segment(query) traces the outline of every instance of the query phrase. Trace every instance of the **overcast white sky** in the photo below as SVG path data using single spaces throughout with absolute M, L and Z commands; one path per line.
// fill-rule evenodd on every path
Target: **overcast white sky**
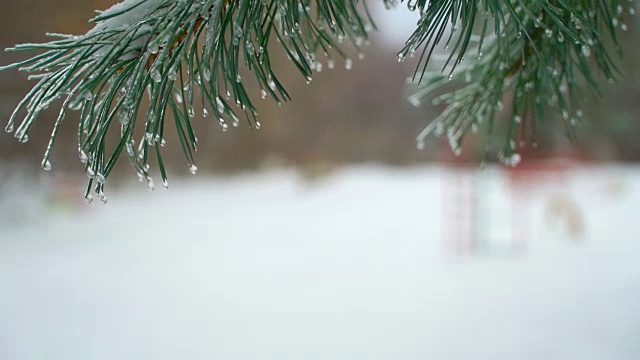
M 405 5 L 400 5 L 394 9 L 387 10 L 381 1 L 370 3 L 374 20 L 379 28 L 377 37 L 381 39 L 380 43 L 397 49 L 401 48 L 407 38 L 408 39 L 414 30 L 419 17 L 418 12 L 410 12 Z

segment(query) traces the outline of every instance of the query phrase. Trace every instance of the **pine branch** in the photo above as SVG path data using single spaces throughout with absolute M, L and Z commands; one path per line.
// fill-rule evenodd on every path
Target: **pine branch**
M 486 134 L 485 147 L 487 156 L 499 114 L 506 110 L 509 118 L 506 125 L 506 139 L 497 157 L 507 165 L 516 165 L 521 158 L 517 151 L 516 137 L 534 139 L 536 123 L 546 120 L 549 111 L 558 113 L 570 137 L 583 118 L 581 107 L 589 89 L 600 92 L 598 76 L 603 75 L 611 82 L 621 75 L 614 62 L 612 52 L 620 52 L 616 40 L 616 32 L 628 29 L 622 21 L 626 8 L 631 16 L 636 12 L 628 1 L 597 1 L 593 0 L 567 1 L 558 0 L 552 1 L 521 0 L 513 1 L 484 0 L 479 1 L 433 1 L 428 8 L 423 0 L 417 5 L 424 14 L 416 30 L 399 54 L 399 60 L 403 61 L 408 55 L 420 54 L 419 65 L 413 79 L 418 89 L 408 100 L 419 107 L 422 99 L 440 91 L 453 81 L 459 85 L 456 90 L 436 96 L 432 102 L 436 105 L 444 104 L 444 111 L 420 133 L 417 140 L 420 149 L 429 134 L 446 135 L 455 154 L 460 154 L 462 142 L 467 134 L 483 130 Z M 442 73 L 429 71 L 427 67 L 438 45 L 442 43 L 453 49 L 443 62 Z M 507 109 L 503 110 L 507 95 L 513 95 Z M 464 61 L 465 56 L 472 58 Z
M 104 186 L 118 159 L 124 155 L 140 178 L 153 187 L 149 159 L 155 156 L 164 187 L 169 186 L 162 158 L 165 125 L 174 127 L 190 172 L 197 172 L 193 154 L 199 145 L 191 123 L 198 109 L 217 120 L 223 131 L 244 121 L 250 128 L 260 129 L 255 103 L 246 79 L 257 84 L 262 98 L 269 97 L 279 104 L 292 100 L 272 67 L 272 53 L 284 51 L 302 77 L 308 82 L 322 69 L 322 61 L 333 67 L 335 54 L 344 58 L 347 69 L 353 65 L 342 46 L 345 41 L 359 52 L 373 26 L 364 1 L 350 0 L 125 0 L 93 18 L 94 28 L 82 36 L 48 34 L 57 39 L 43 44 L 21 44 L 7 51 L 38 52 L 34 57 L 0 69 L 16 68 L 33 74 L 28 78 L 38 81 L 16 108 L 5 129 L 24 143 L 39 114 L 57 101 L 63 101 L 41 167 L 51 169 L 50 157 L 58 130 L 68 111 L 79 111 L 78 152 L 89 179 L 85 196 L 90 202 L 93 189 L 105 203 Z M 599 91 L 598 73 L 613 81 L 620 74 L 612 60 L 618 31 L 626 29 L 621 15 L 636 12 L 625 0 L 431 0 L 406 1 L 408 8 L 423 15 L 397 59 L 419 55 L 414 81 L 418 91 L 408 99 L 415 105 L 453 81 L 461 86 L 432 100 L 445 106 L 443 113 L 428 125 L 418 137 L 419 148 L 429 133 L 446 134 L 456 154 L 466 134 L 485 129 L 488 144 L 507 95 L 513 93 L 505 143 L 499 157 L 512 166 L 519 160 L 515 143 L 516 135 L 544 120 L 549 109 L 560 114 L 569 133 L 583 117 L 580 104 L 588 88 Z M 441 63 L 441 73 L 430 69 L 437 60 L 439 44 L 451 50 Z M 119 135 L 116 146 L 106 144 L 113 131 Z M 388 8 L 398 1 L 382 0 Z M 174 124 L 165 123 L 170 113 Z M 17 120 L 26 109 L 26 117 Z
M 90 190 L 94 188 L 104 202 L 104 185 L 116 162 L 123 153 L 139 176 L 153 186 L 148 159 L 151 153 L 156 153 L 163 184 L 168 186 L 162 158 L 166 114 L 172 113 L 179 141 L 191 172 L 197 171 L 193 156 L 198 144 L 191 122 L 199 104 L 204 116 L 215 117 L 224 132 L 231 126 L 238 126 L 243 117 L 251 128 L 261 128 L 252 96 L 244 84 L 245 76 L 253 75 L 260 88 L 261 97 L 270 97 L 279 104 L 291 99 L 272 68 L 271 52 L 284 50 L 302 76 L 310 83 L 314 71 L 320 71 L 320 57 L 326 57 L 331 67 L 334 53 L 345 56 L 340 43 L 346 40 L 358 49 L 365 41 L 372 24 L 356 1 L 312 0 L 127 0 L 102 13 L 91 21 L 97 25 L 83 36 L 49 34 L 60 39 L 48 43 L 19 45 L 8 51 L 41 51 L 40 55 L 2 69 L 18 67 L 22 70 L 38 74 L 29 77 L 39 81 L 17 107 L 6 128 L 8 132 L 13 131 L 20 111 L 27 109 L 27 115 L 15 130 L 15 137 L 24 142 L 28 140 L 28 133 L 40 113 L 60 98 L 64 99 L 42 165 L 45 170 L 52 168 L 49 159 L 59 126 L 68 110 L 80 110 L 78 151 L 89 179 L 86 197 L 91 200 Z M 108 150 L 106 139 L 112 129 L 119 129 L 120 139 L 115 149 Z M 150 102 L 145 108 L 141 105 L 146 92 Z M 138 140 L 134 137 L 141 127 L 145 130 Z M 351 60 L 347 58 L 344 66 L 351 67 Z

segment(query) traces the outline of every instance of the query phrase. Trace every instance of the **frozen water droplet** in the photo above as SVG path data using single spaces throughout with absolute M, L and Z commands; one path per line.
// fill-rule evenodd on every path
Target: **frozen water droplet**
M 583 45 L 581 49 L 583 56 L 588 57 L 590 56 L 591 52 L 591 50 L 589 46 L 585 45 Z
M 267 95 L 267 94 L 266 90 L 262 89 L 261 92 L 261 97 L 262 99 L 266 99 Z
M 167 74 L 168 78 L 173 81 L 175 81 L 177 78 L 177 70 L 174 66 L 173 68 L 171 68 Z
M 167 179 L 163 179 L 163 186 L 165 189 L 169 189 L 168 179 L 167 181 Z
M 82 150 L 79 150 L 79 157 L 82 163 L 86 164 L 89 158 L 87 154 Z
M 98 183 L 103 184 L 106 182 L 106 178 L 105 177 L 102 173 L 98 172 L 95 176 Z
M 327 67 L 330 69 L 334 69 L 335 65 L 335 64 L 334 60 L 330 59 L 329 59 L 327 63 Z
M 145 139 L 147 143 L 151 146 L 154 146 L 155 144 L 155 139 L 152 133 L 149 132 L 145 134 Z
M 553 31 L 550 29 L 546 29 L 544 33 L 546 38 L 552 38 L 553 34 Z
M 345 69 L 348 70 L 352 69 L 353 63 L 353 61 L 349 58 L 348 57 L 345 61 Z
M 203 67 L 202 70 L 202 77 L 203 77 L 205 81 L 209 82 L 211 79 L 211 70 L 207 67 Z
M 157 83 L 161 82 L 162 80 L 162 76 L 159 70 L 154 68 L 151 72 L 150 75 L 153 81 Z
M 580 30 L 582 28 L 582 24 L 580 20 L 576 18 L 574 22 L 574 25 L 576 29 Z
M 93 199 L 93 196 L 91 194 L 87 194 L 85 197 L 85 199 L 88 203 L 92 203 Z
M 119 122 L 123 125 L 127 125 L 130 121 L 130 116 L 128 112 L 123 110 L 118 113 L 118 118 Z
M 421 100 L 418 96 L 415 95 L 408 97 L 408 99 L 407 99 L 410 104 L 415 107 L 419 107 L 421 104 Z
M 159 46 L 157 41 L 154 41 L 149 44 L 149 52 L 152 54 L 157 54 L 159 51 Z
M 417 142 L 416 146 L 418 150 L 423 150 L 425 147 L 425 142 L 422 140 L 421 140 Z
M 125 147 L 126 147 L 126 149 L 128 156 L 133 157 L 135 155 L 135 151 L 132 143 L 127 143 Z
M 48 160 L 43 160 L 42 164 L 42 168 L 46 171 L 50 171 L 52 168 L 51 162 Z
M 19 140 L 20 143 L 27 143 L 29 140 L 29 136 L 26 134 L 25 134 L 21 136 Z
M 261 127 L 261 123 L 259 121 L 255 121 L 255 127 L 258 131 Z
M 499 157 L 500 162 L 507 166 L 513 167 L 517 165 L 521 162 L 521 155 L 515 152 L 512 153 L 508 155 L 506 155 L 503 153 L 498 154 L 498 159 Z
M 13 123 L 9 123 L 5 128 L 5 131 L 8 133 L 10 133 L 14 131 L 14 127 Z
M 216 106 L 219 112 L 224 112 L 225 108 L 225 104 L 223 102 L 220 97 L 217 97 L 216 100 Z
M 246 49 L 247 54 L 251 56 L 252 55 L 254 54 L 255 50 L 253 45 L 250 41 L 246 41 L 245 43 Z
M 513 153 L 511 157 L 511 166 L 514 166 L 518 165 L 521 161 L 521 155 L 518 153 Z
M 195 164 L 191 164 L 189 167 L 189 169 L 190 173 L 194 175 L 197 174 L 198 168 Z

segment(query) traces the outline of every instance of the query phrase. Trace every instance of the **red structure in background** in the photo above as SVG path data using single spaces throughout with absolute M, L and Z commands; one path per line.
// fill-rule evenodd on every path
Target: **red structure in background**
M 447 178 L 442 180 L 443 246 L 458 255 L 470 255 L 492 250 L 483 245 L 483 241 L 486 237 L 487 229 L 482 226 L 480 220 L 484 213 L 491 210 L 482 206 L 482 197 L 486 196 L 485 189 L 480 188 L 480 179 L 483 173 L 472 149 L 465 149 L 460 156 L 455 156 L 448 147 L 443 147 L 440 161 L 449 167 Z M 572 172 L 580 166 L 595 161 L 584 154 L 576 153 L 555 154 L 551 156 L 543 156 L 532 149 L 520 149 L 522 161 L 515 167 L 502 166 L 501 170 L 506 172 L 507 189 L 510 203 L 511 230 L 509 252 L 514 255 L 526 253 L 530 246 L 532 230 L 531 225 L 531 200 L 534 190 L 553 188 L 562 190 L 569 182 Z

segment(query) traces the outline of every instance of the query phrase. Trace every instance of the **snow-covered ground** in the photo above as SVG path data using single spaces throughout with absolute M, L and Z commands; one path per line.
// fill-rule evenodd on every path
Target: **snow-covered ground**
M 338 171 L 311 184 L 287 171 L 229 177 L 195 178 L 172 183 L 171 190 L 151 193 L 138 189 L 110 194 L 109 205 L 84 205 L 79 213 L 50 214 L 25 226 L 0 227 L 0 360 L 187 359 L 243 360 L 248 359 L 345 359 L 455 359 L 640 360 L 640 223 L 640 168 L 583 168 L 557 184 L 530 192 L 530 238 L 525 251 L 514 254 L 484 250 L 472 255 L 458 255 L 448 250 L 447 229 L 466 222 L 456 217 L 451 203 L 467 197 L 451 192 L 465 181 L 438 167 L 399 169 L 365 166 Z M 509 246 L 513 211 L 503 172 L 493 169 L 481 174 L 473 187 L 478 195 L 478 208 L 493 215 L 479 227 L 485 242 Z M 568 203 L 577 205 L 586 231 L 581 241 L 573 240 L 559 224 L 551 224 L 545 216 Z

